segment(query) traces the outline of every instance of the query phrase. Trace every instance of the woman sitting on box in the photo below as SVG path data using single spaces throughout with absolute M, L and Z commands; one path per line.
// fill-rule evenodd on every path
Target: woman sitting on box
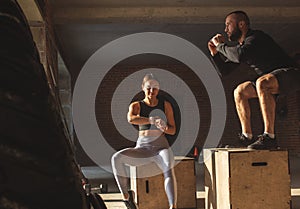
M 139 136 L 136 145 L 136 147 L 123 149 L 114 154 L 112 158 L 112 164 L 113 172 L 119 188 L 123 196 L 127 209 L 136 209 L 138 208 L 134 200 L 134 196 L 133 191 L 128 190 L 128 182 L 129 178 L 126 172 L 126 165 L 138 166 L 148 164 L 151 162 L 155 162 L 162 171 L 164 175 L 164 179 L 165 190 L 169 201 L 170 209 L 176 208 L 177 194 L 176 180 L 173 168 L 174 164 L 174 157 L 166 137 L 165 134 L 175 135 L 176 129 L 172 105 L 167 101 L 157 97 L 159 92 L 159 83 L 152 74 L 147 74 L 144 78 L 142 84 L 142 89 L 145 95 L 144 99 L 141 101 L 136 101 L 130 104 L 127 118 L 129 123 L 139 126 Z

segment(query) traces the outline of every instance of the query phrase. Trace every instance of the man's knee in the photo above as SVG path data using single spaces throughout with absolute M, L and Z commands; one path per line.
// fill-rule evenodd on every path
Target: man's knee
M 241 98 L 242 92 L 240 88 L 238 87 L 234 89 L 234 98 L 235 100 L 239 100 Z
M 256 82 L 256 87 L 258 91 L 272 90 L 276 90 L 278 87 L 278 85 L 277 80 L 275 76 L 271 74 L 267 74 L 265 75 L 264 75 L 258 78 Z
M 256 81 L 256 86 L 258 90 L 262 90 L 268 88 L 270 82 L 268 78 L 266 76 L 263 76 L 259 77 Z
M 249 95 L 249 89 L 254 87 L 251 86 L 253 86 L 251 82 L 249 81 L 250 82 L 246 82 L 239 85 L 235 88 L 233 94 L 234 92 L 234 97 L 236 101 L 246 98 L 244 99 L 247 99 L 247 95 Z

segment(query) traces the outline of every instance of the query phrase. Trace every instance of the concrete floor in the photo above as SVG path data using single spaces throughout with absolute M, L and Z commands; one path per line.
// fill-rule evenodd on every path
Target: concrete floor
M 100 184 L 103 187 L 107 194 L 104 193 L 103 196 L 104 199 L 111 199 L 106 202 L 108 209 L 120 209 L 124 208 L 122 203 L 120 202 L 121 196 L 117 187 L 116 183 L 112 174 L 98 167 L 83 167 L 82 170 L 84 174 L 89 180 L 93 187 L 95 192 L 100 192 Z M 300 153 L 290 153 L 289 156 L 290 174 L 291 178 L 292 198 L 292 209 L 300 209 Z M 196 171 L 197 187 L 197 198 L 198 196 L 197 205 L 198 209 L 204 209 L 204 166 L 200 162 L 195 164 Z M 108 193 L 111 196 L 107 196 Z

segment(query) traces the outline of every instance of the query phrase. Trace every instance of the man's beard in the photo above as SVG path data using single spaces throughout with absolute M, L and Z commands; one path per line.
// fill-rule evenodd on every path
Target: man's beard
M 234 30 L 229 38 L 230 41 L 237 41 L 241 38 L 242 34 L 242 32 L 239 28 L 237 24 L 236 29 L 237 30 Z

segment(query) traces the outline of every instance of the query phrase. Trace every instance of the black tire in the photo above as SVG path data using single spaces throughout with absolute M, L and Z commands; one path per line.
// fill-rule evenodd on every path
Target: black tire
M 1 113 L 0 124 L 0 209 L 20 208 L 33 209 L 85 209 L 87 199 L 80 180 L 82 175 L 75 158 L 73 148 L 61 108 L 57 93 L 49 88 L 44 68 L 40 61 L 38 51 L 32 38 L 31 32 L 24 14 L 16 0 L 0 0 L 0 109 Z
M 96 199 L 96 195 L 94 193 L 90 193 L 88 196 L 88 201 L 89 199 L 90 204 L 93 208 L 94 209 L 103 209 L 99 203 L 97 197 Z
M 95 193 L 95 197 L 96 197 L 101 207 L 101 209 L 107 209 L 106 205 L 105 204 L 105 203 L 102 198 L 99 194 Z
M 32 99 L 34 97 L 39 99 L 48 97 L 48 87 L 46 75 L 40 60 L 39 54 L 34 41 L 33 40 L 30 28 L 23 12 L 15 0 L 1 0 L 0 9 L 0 46 L 1 44 L 0 53 L 0 85 L 1 91 L 8 91 L 23 97 L 24 98 Z

